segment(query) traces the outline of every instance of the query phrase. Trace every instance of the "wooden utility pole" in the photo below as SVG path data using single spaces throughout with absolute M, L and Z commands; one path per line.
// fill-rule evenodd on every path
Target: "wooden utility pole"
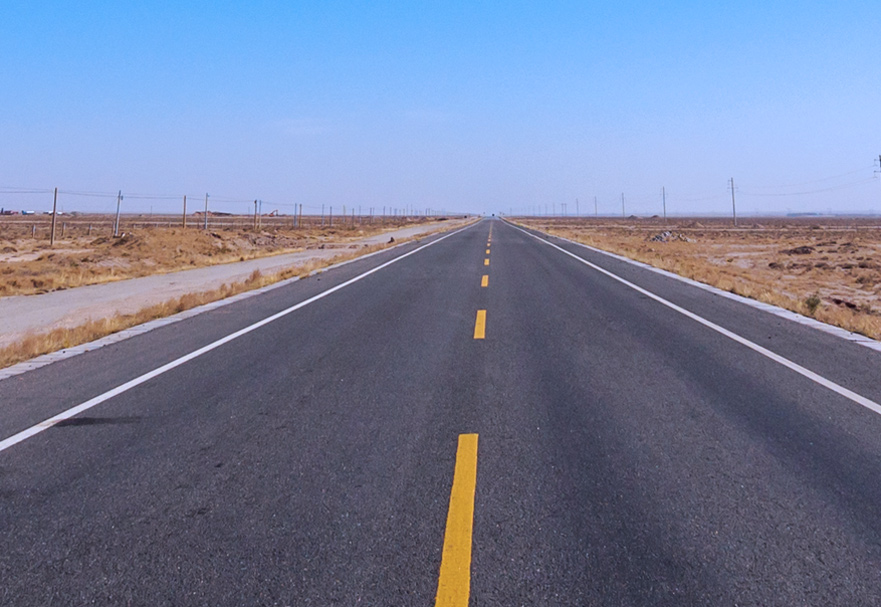
M 626 218 L 625 205 L 625 198 L 624 193 L 621 194 L 622 208 L 622 218 Z
M 182 225 L 182 226 L 185 230 L 186 226 L 186 223 L 187 215 L 186 211 L 187 207 L 187 197 L 185 194 L 183 197 Z
M 204 228 L 207 232 L 208 228 L 208 198 L 209 196 L 207 192 L 205 196 L 204 213 Z
M 254 203 L 254 230 L 257 230 L 258 226 L 258 202 L 255 198 Z
M 54 245 L 55 237 L 56 226 L 57 208 L 57 198 L 58 190 L 57 186 L 54 190 L 53 208 L 51 224 L 50 241 L 50 246 Z
M 595 207 L 595 218 L 598 218 L 598 205 L 597 198 L 595 195 L 594 199 Z

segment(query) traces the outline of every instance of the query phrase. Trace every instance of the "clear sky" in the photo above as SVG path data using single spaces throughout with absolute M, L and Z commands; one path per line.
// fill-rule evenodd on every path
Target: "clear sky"
M 741 212 L 881 211 L 881 179 L 873 177 L 881 150 L 881 6 L 877 1 L 601 2 L 378 2 L 129 2 L 4 0 L 0 9 L 0 206 L 46 208 L 51 195 L 11 193 L 19 188 L 60 189 L 67 210 L 112 210 L 116 201 L 64 192 L 113 192 L 176 197 L 172 200 L 126 199 L 127 209 L 177 210 L 182 194 L 197 198 L 209 191 L 219 210 L 246 211 L 245 199 L 265 199 L 264 205 L 304 204 L 307 211 L 327 206 L 439 208 L 477 212 L 562 210 L 587 212 L 620 213 L 623 192 L 628 213 L 659 213 L 664 185 L 670 213 L 729 211 L 728 179 L 734 177 Z

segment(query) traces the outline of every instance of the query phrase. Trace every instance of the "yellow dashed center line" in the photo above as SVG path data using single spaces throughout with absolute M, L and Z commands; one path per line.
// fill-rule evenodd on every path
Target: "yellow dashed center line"
M 446 527 L 435 607 L 468 607 L 470 591 L 470 572 L 475 489 L 476 483 L 478 434 L 463 434 L 458 436 L 458 443 L 454 475 Z
M 474 339 L 485 339 L 486 314 L 486 310 L 478 310 L 477 312 L 475 325 L 474 330 Z
M 487 259 L 489 258 L 485 259 L 484 264 L 485 266 L 489 266 L 489 259 Z
M 481 287 L 488 287 L 488 279 L 489 279 L 488 275 L 483 275 L 481 281 Z
M 486 250 L 486 254 L 488 255 L 490 254 L 490 250 L 488 247 Z

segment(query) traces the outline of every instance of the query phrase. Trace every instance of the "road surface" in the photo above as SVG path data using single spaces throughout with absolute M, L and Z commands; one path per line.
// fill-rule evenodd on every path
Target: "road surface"
M 424 235 L 463 221 L 451 219 L 447 224 L 431 223 L 398 229 L 343 243 L 327 242 L 328 248 L 315 248 L 234 262 L 48 292 L 43 294 L 0 297 L 0 347 L 16 343 L 30 334 L 44 332 L 52 329 L 77 327 L 90 320 L 98 320 L 118 314 L 133 314 L 147 307 L 175 300 L 184 295 L 215 290 L 227 284 L 246 281 L 255 271 L 269 275 L 314 262 L 328 262 L 337 256 L 356 253 L 359 248 L 388 243 L 390 238 L 401 240 Z
M 869 605 L 881 603 L 881 437 L 879 353 L 572 244 L 538 238 L 498 220 L 486 220 L 449 235 L 432 237 L 38 370 L 0 381 L 0 605 L 524 605 Z

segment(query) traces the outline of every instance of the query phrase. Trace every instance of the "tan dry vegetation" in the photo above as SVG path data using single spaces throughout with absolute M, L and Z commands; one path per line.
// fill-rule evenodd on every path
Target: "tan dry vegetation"
M 57 240 L 52 248 L 46 239 L 32 239 L 27 232 L 12 229 L 0 230 L 0 296 L 37 294 L 62 289 L 244 260 L 313 248 L 347 247 L 352 241 L 407 226 L 429 222 L 422 217 L 383 224 L 305 228 L 275 227 L 255 230 L 241 227 L 223 228 L 209 230 L 175 227 L 142 227 L 127 231 L 118 238 L 107 235 L 96 237 L 69 228 L 67 238 Z
M 278 273 L 265 275 L 256 270 L 246 281 L 224 285 L 216 290 L 187 294 L 167 302 L 147 307 L 133 314 L 117 315 L 104 319 L 88 322 L 73 328 L 61 328 L 28 336 L 16 343 L 0 349 L 0 369 L 45 354 L 80 345 L 143 323 L 168 316 L 247 291 L 260 288 L 296 276 L 304 277 L 317 270 L 351 259 L 392 246 L 392 242 L 360 248 L 355 252 L 342 253 L 330 259 L 311 261 Z M 398 244 L 412 239 L 402 239 L 393 244 Z
M 678 219 L 665 224 L 657 218 L 641 220 L 632 218 L 628 220 L 553 218 L 519 219 L 521 224 L 649 264 L 727 291 L 791 310 L 875 339 L 881 339 L 881 227 L 875 219 L 749 219 L 735 229 L 730 222 L 717 219 Z

